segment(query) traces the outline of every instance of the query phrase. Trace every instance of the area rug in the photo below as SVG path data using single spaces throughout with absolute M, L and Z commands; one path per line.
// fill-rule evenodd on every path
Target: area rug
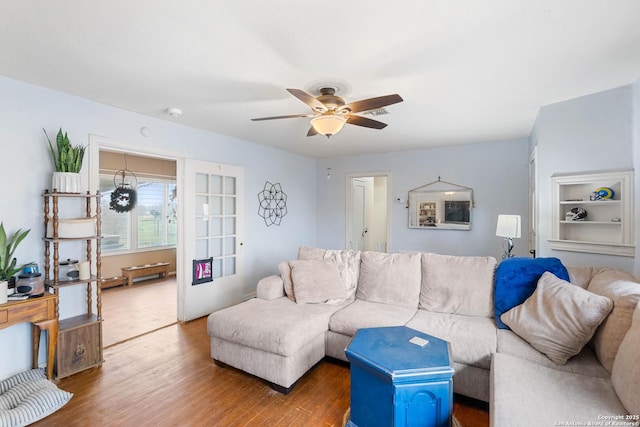
M 346 426 L 350 416 L 350 407 L 345 413 L 343 417 L 343 424 L 342 422 L 343 427 L 345 427 Z M 455 417 L 452 417 L 452 420 L 451 427 L 462 427 L 462 426 Z
M 15 375 L 0 382 L 0 427 L 9 427 L 26 426 L 48 416 L 59 409 L 67 403 L 73 395 L 60 389 L 47 379 L 43 369 L 33 369 Z

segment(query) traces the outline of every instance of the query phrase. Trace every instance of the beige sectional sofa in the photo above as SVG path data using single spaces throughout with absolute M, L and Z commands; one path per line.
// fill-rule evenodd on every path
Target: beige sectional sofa
M 256 298 L 211 314 L 208 320 L 208 332 L 211 338 L 211 356 L 218 364 L 229 365 L 265 379 L 281 392 L 288 392 L 299 378 L 325 356 L 347 361 L 343 351 L 359 328 L 403 325 L 450 341 L 454 363 L 454 392 L 490 403 L 491 426 L 543 426 L 566 422 L 608 421 L 613 416 L 632 417 L 640 412 L 640 371 L 637 354 L 640 347 L 640 309 L 636 310 L 640 296 L 640 286 L 629 274 L 606 268 L 569 268 L 572 286 L 557 287 L 558 278 L 549 278 L 549 288 L 540 286 L 526 304 L 532 305 L 543 300 L 560 301 L 565 315 L 556 331 L 572 331 L 571 322 L 597 323 L 595 335 L 587 329 L 581 338 L 590 341 L 564 364 L 555 363 L 538 348 L 552 355 L 573 350 L 547 342 L 546 335 L 537 336 L 536 306 L 526 308 L 524 304 L 507 313 L 514 328 L 531 323 L 532 336 L 520 331 L 529 341 L 507 329 L 498 329 L 494 316 L 493 292 L 496 261 L 493 257 L 450 256 L 428 253 L 393 254 L 319 249 L 301 247 L 296 261 L 280 263 L 280 275 L 267 277 L 258 283 Z M 558 290 L 570 292 L 570 297 L 554 294 Z M 574 305 L 567 303 L 576 293 L 579 297 Z M 580 315 L 581 306 L 587 307 L 584 321 Z M 633 310 L 637 312 L 632 326 Z

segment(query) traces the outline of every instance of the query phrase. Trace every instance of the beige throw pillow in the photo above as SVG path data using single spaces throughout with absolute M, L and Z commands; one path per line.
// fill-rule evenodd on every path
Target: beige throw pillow
M 294 293 L 293 284 L 291 274 L 291 268 L 289 262 L 281 262 L 278 266 L 281 276 L 283 283 L 285 293 L 287 297 L 291 300 L 295 302 L 296 301 Z
M 291 274 L 296 303 L 302 304 L 307 303 L 321 303 L 334 302 L 346 299 L 347 295 L 336 264 L 334 260 L 296 260 L 289 263 L 291 267 Z
M 550 272 L 545 272 L 538 281 L 536 290 L 524 303 L 513 308 L 502 315 L 500 319 L 518 335 L 539 351 L 543 353 L 556 364 L 562 365 L 566 363 L 569 358 L 579 353 L 585 344 L 591 339 L 597 328 L 613 308 L 613 303 L 610 299 L 592 293 L 558 278 Z

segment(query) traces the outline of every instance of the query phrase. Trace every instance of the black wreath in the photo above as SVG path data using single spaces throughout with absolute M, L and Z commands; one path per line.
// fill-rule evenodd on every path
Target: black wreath
M 135 206 L 137 198 L 136 190 L 127 186 L 120 185 L 111 194 L 110 209 L 120 213 L 128 212 L 132 210 Z

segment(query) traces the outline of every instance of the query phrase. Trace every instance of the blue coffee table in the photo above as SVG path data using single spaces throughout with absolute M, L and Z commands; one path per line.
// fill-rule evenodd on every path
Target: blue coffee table
M 358 330 L 345 352 L 351 364 L 351 405 L 350 418 L 347 425 L 353 427 L 390 426 L 450 427 L 453 404 L 453 386 L 452 379 L 454 371 L 451 366 L 450 347 L 448 342 L 406 327 L 366 328 Z

